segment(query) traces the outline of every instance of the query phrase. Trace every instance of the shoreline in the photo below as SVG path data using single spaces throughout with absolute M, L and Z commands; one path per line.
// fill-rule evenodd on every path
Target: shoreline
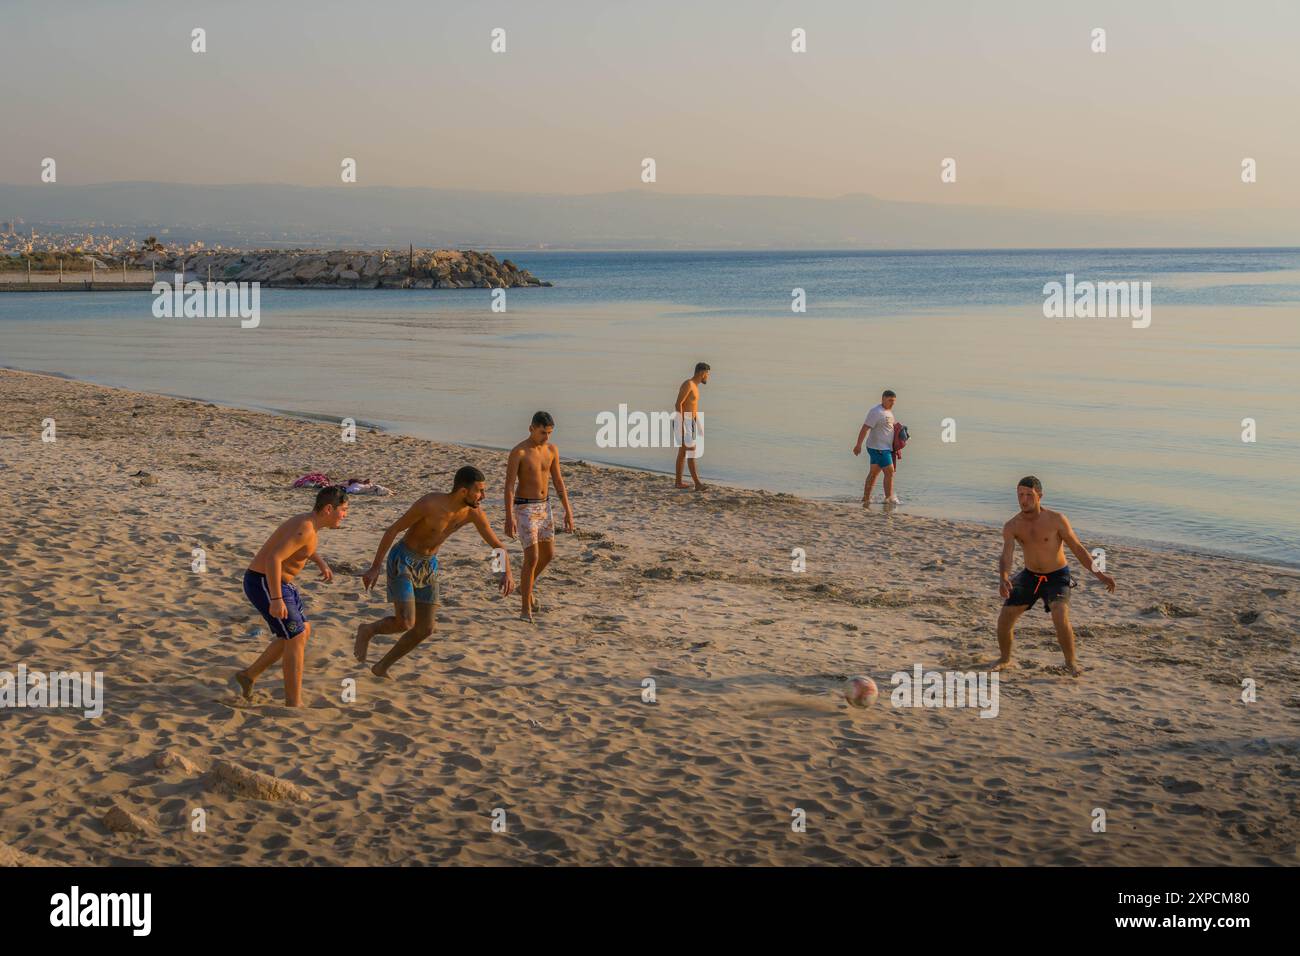
M 303 412 L 252 404 L 242 404 L 198 396 L 144 391 L 47 370 L 24 369 L 0 364 L 0 370 L 48 377 L 143 395 L 169 398 L 235 410 L 252 411 L 296 420 L 337 425 L 341 417 L 319 412 Z M 1209 561 L 1229 559 L 1289 570 L 1300 570 L 1300 563 L 1206 548 L 1199 548 L 1160 539 L 1107 534 L 1108 541 L 1157 553 L 1176 553 Z M 730 485 L 710 483 L 709 490 L 757 492 L 763 495 L 788 498 L 803 502 L 839 506 L 858 512 L 860 501 L 852 495 L 836 496 L 808 496 L 749 485 Z M 428 438 L 402 431 L 382 422 L 356 420 L 357 429 L 377 430 L 381 433 L 483 451 L 505 453 L 510 448 L 481 443 Z M 621 464 L 591 457 L 573 458 L 564 457 L 563 464 L 584 463 L 602 468 L 624 470 L 640 474 L 672 478 L 672 472 L 648 467 Z M 984 528 L 995 535 L 1001 528 L 997 522 L 959 516 L 920 515 L 900 510 L 908 519 L 946 522 L 961 526 Z

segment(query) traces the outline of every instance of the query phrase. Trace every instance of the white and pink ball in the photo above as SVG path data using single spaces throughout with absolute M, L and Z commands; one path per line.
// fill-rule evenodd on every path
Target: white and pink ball
M 864 708 L 874 704 L 878 696 L 878 687 L 870 677 L 864 676 L 855 676 L 846 682 L 843 693 L 846 700 L 853 707 Z

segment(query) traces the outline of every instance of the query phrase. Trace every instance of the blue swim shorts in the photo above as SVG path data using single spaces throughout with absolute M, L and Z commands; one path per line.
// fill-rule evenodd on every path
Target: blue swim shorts
M 261 613 L 274 635 L 283 639 L 293 639 L 304 631 L 306 624 L 300 595 L 296 587 L 285 581 L 281 581 L 281 595 L 286 605 L 287 615 L 284 619 L 276 618 L 270 611 L 271 597 L 266 576 L 253 570 L 246 570 L 243 583 L 245 595 L 253 606 Z
M 440 588 L 437 574 L 438 564 L 436 555 L 424 557 L 409 549 L 404 542 L 399 541 L 391 548 L 386 561 L 387 583 L 387 592 L 389 600 L 394 603 L 412 601 L 419 604 L 438 605 L 440 597 Z

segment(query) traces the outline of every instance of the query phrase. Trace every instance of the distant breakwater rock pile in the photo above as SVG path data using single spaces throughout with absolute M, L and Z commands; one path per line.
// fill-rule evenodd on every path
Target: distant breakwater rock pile
M 427 250 L 387 251 L 271 251 L 217 252 L 154 260 L 159 278 L 184 270 L 187 277 L 227 282 L 257 282 L 267 287 L 344 288 L 394 288 L 437 289 L 529 287 L 550 286 L 508 260 L 498 261 L 492 254 L 467 250 Z

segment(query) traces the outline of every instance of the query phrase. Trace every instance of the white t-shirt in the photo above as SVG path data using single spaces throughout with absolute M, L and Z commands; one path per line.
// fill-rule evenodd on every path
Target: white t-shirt
M 870 428 L 866 441 L 867 448 L 881 451 L 892 450 L 893 444 L 895 419 L 892 411 L 885 409 L 882 403 L 870 409 L 864 424 Z

